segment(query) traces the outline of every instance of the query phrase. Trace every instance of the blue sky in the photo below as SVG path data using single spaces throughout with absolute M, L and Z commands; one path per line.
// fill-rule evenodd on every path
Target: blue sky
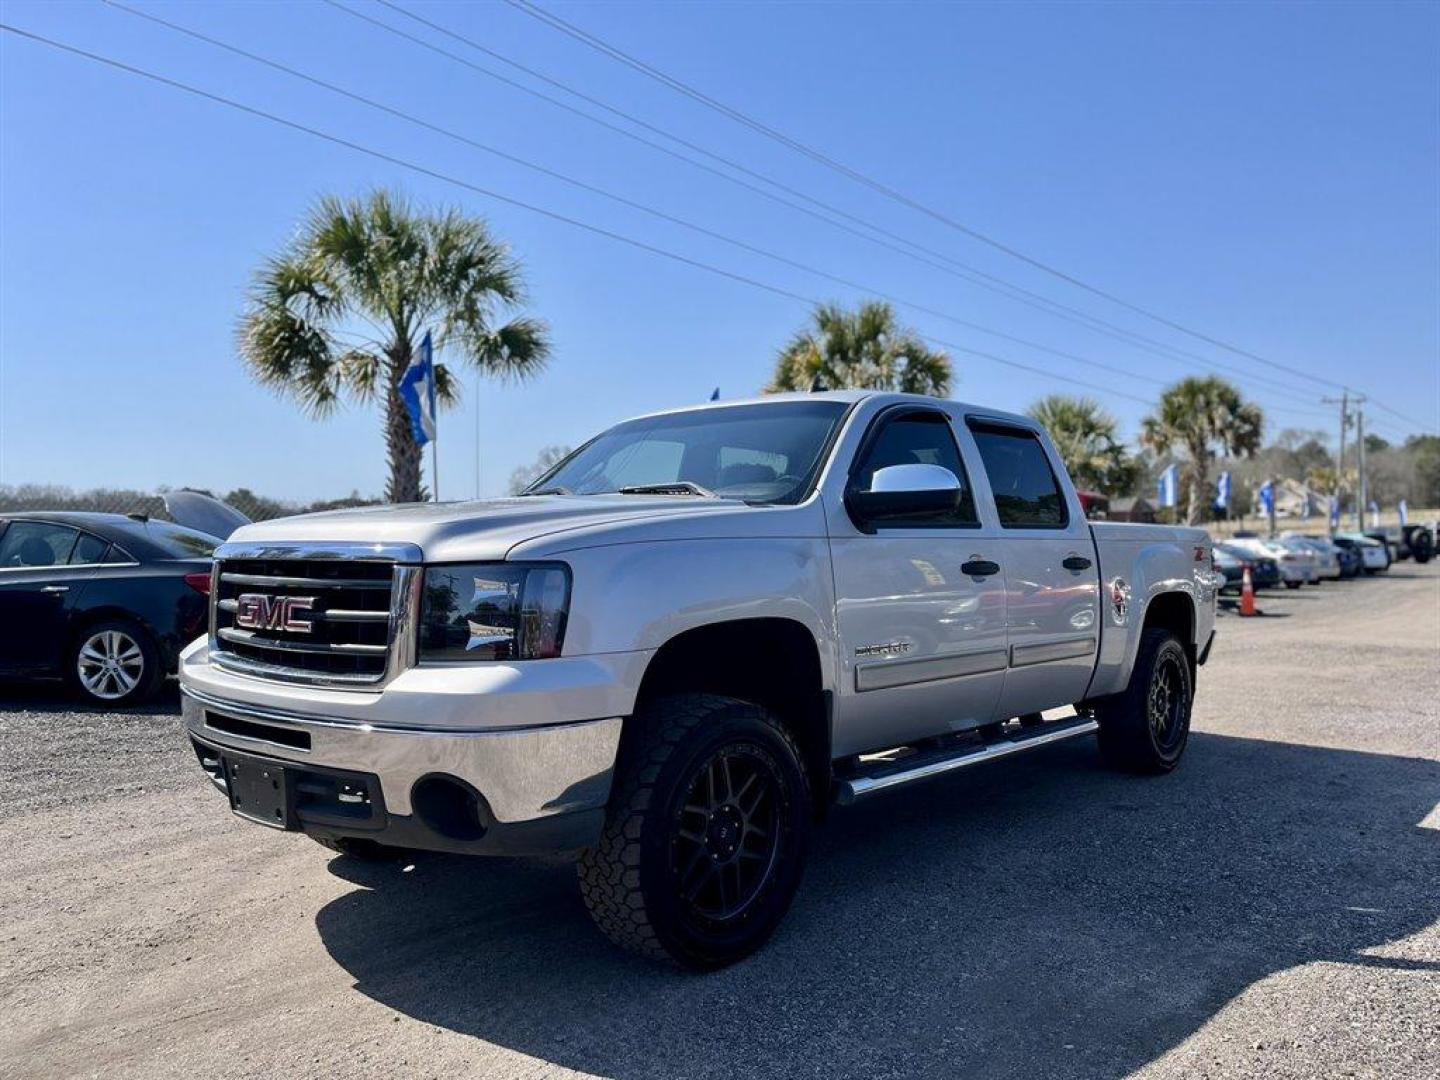
M 1258 355 L 1357 388 L 1420 423 L 1372 408 L 1369 425 L 1391 439 L 1440 422 L 1440 7 L 1378 4 L 559 4 L 549 9 L 683 80 L 974 228 L 1134 303 Z M 807 317 L 804 304 L 681 265 L 139 79 L 3 34 L 0 72 L 0 483 L 235 487 L 301 500 L 380 491 L 385 477 L 379 415 L 371 405 L 317 423 L 250 381 L 234 354 L 233 331 L 252 270 L 285 240 L 317 194 L 398 185 L 419 202 L 456 204 L 485 217 L 525 263 L 533 311 L 551 323 L 556 349 L 549 371 L 523 387 L 470 382 L 464 407 L 441 417 L 441 495 L 473 494 L 478 411 L 481 492 L 492 495 L 546 443 L 572 444 L 628 414 L 761 388 L 778 347 Z M 1201 363 L 1160 357 L 874 246 L 563 112 L 318 2 L 156 4 L 134 5 L 677 216 L 940 312 L 1156 379 L 1180 377 Z M 1052 278 L 770 142 L 502 4 L 402 3 L 512 58 L 851 214 L 1047 297 L 1245 373 L 1237 381 L 1270 411 L 1271 428 L 1336 428 L 1318 397 L 1338 391 L 1201 343 Z M 6 2 L 2 21 L 142 67 L 804 296 L 852 301 L 865 294 L 662 223 L 99 4 Z M 1079 378 L 1133 431 L 1156 388 L 901 307 L 903 319 L 925 332 L 1053 373 L 1031 374 L 956 352 L 956 397 L 1014 410 Z M 500 72 L 505 67 L 367 0 L 344 2 Z

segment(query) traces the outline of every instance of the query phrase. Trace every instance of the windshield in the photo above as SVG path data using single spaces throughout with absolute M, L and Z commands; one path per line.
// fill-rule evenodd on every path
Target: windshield
M 526 493 L 596 494 L 666 485 L 691 485 L 722 497 L 769 504 L 796 503 L 806 496 L 829 441 L 849 406 L 830 400 L 801 401 L 709 408 L 640 419 L 618 425 L 589 442 L 532 485 Z

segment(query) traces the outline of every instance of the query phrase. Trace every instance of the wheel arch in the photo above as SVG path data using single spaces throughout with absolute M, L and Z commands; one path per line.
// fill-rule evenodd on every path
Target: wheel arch
M 747 701 L 764 707 L 781 721 L 799 746 L 819 814 L 829 802 L 831 755 L 831 694 L 824 679 L 821 648 L 810 628 L 797 620 L 781 616 L 764 616 L 715 622 L 681 631 L 662 644 L 649 661 L 637 692 L 634 710 L 621 733 L 621 754 L 636 734 L 647 707 L 661 697 L 684 693 L 711 693 Z
M 1141 634 L 1150 629 L 1165 629 L 1178 639 L 1186 654 L 1189 664 L 1192 684 L 1195 678 L 1198 656 L 1197 628 L 1198 616 L 1194 599 L 1188 592 L 1177 590 L 1167 590 L 1151 596 L 1146 604 L 1140 630 Z

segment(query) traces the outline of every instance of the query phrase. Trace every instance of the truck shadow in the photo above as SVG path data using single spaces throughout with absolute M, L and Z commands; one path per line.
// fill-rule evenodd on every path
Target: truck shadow
M 798 902 L 770 945 L 746 962 L 714 975 L 693 976 L 635 961 L 609 947 L 587 921 L 568 864 L 431 858 L 350 877 L 368 884 L 330 903 L 316 916 L 321 939 L 364 994 L 404 1014 L 573 1069 L 615 1077 L 959 1075 L 1124 1076 L 1184 1040 L 1249 985 L 1269 974 L 1319 959 L 1403 968 L 1418 964 L 1360 953 L 1425 928 L 1440 916 L 1440 842 L 1419 824 L 1440 801 L 1440 763 L 1196 733 L 1184 767 L 1171 777 L 1145 780 L 1108 773 L 1089 742 L 1056 746 L 1010 766 L 979 769 L 834 814 L 821 831 Z

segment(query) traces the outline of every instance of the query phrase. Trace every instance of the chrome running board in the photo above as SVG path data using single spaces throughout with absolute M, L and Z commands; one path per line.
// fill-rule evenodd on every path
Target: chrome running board
M 925 751 L 915 750 L 905 757 L 893 758 L 883 757 L 862 763 L 856 774 L 838 779 L 834 786 L 834 800 L 842 805 L 850 805 L 862 798 L 887 790 L 1097 731 L 1099 726 L 1094 720 L 1077 715 L 1043 723 L 1032 728 L 1022 727 L 1013 734 L 978 743 L 972 742 L 946 749 Z

